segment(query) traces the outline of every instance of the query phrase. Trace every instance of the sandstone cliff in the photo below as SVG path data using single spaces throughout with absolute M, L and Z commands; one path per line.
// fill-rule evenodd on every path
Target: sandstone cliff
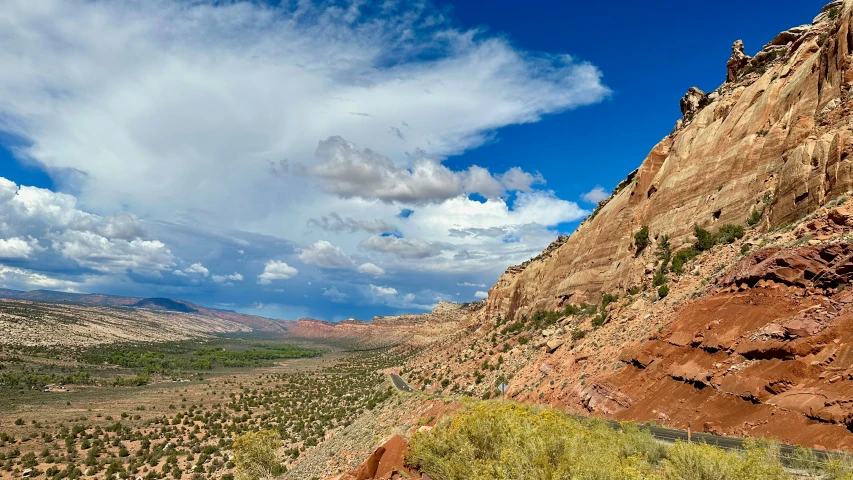
M 853 210 L 848 201 L 853 188 L 851 86 L 853 82 L 853 0 L 828 4 L 812 23 L 782 32 L 751 58 L 736 41 L 727 67 L 727 82 L 708 94 L 692 87 L 681 101 L 683 116 L 672 131 L 569 238 L 560 238 L 530 262 L 507 269 L 482 305 L 463 322 L 465 329 L 437 341 L 401 372 L 411 385 L 436 392 L 494 397 L 497 383 L 508 383 L 507 396 L 519 401 L 551 404 L 573 411 L 641 422 L 651 421 L 717 433 L 776 437 L 784 442 L 853 451 L 853 296 L 848 292 L 853 278 Z M 666 235 L 674 252 L 695 242 L 694 223 L 713 232 L 726 223 L 746 227 L 744 237 L 702 253 L 681 272 L 669 272 L 667 296 L 649 287 L 660 265 L 657 255 Z M 647 225 L 651 243 L 642 250 L 635 245 L 634 234 Z M 566 304 L 596 303 L 595 312 L 564 310 Z
M 754 208 L 765 212 L 764 230 L 801 217 L 853 186 L 853 165 L 851 161 L 850 90 L 853 80 L 851 18 L 850 1 L 829 4 L 812 24 L 796 27 L 779 34 L 754 57 L 745 56 L 741 42 L 736 42 L 728 69 L 729 80 L 708 95 L 693 87 L 682 101 L 683 119 L 679 120 L 674 131 L 655 146 L 636 172 L 632 173 L 579 229 L 554 250 L 522 266 L 509 268 L 490 291 L 481 317 L 508 316 L 600 297 L 601 293 L 622 293 L 642 282 L 651 258 L 651 247 L 638 256 L 631 236 L 646 224 L 654 238 L 669 234 L 675 247 L 688 241 L 695 223 L 707 228 L 729 223 L 743 224 Z

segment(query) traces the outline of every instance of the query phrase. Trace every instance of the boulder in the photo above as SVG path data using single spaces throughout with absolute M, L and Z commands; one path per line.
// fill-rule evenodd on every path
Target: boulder
M 554 352 L 564 344 L 564 340 L 562 339 L 553 339 L 548 341 L 546 345 L 547 351 L 550 354 L 554 353 Z
M 370 457 L 353 472 L 351 472 L 354 476 L 356 480 L 369 480 L 374 478 L 380 463 L 381 459 L 385 452 L 385 447 L 378 447 Z

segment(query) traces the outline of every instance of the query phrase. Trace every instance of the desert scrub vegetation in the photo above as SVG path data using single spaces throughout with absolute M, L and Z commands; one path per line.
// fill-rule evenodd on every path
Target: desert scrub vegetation
M 719 448 L 697 443 L 677 443 L 671 446 L 662 445 L 646 431 L 633 424 L 623 424 L 621 429 L 615 429 L 602 420 L 579 419 L 557 410 L 500 401 L 483 401 L 470 404 L 463 410 L 445 418 L 433 430 L 417 433 L 411 440 L 407 462 L 434 478 L 444 480 L 589 479 L 730 480 L 785 480 L 796 478 L 785 471 L 780 461 L 778 447 L 768 443 L 749 442 L 744 452 L 727 452 Z
M 648 226 L 643 226 L 639 231 L 634 234 L 634 244 L 638 252 L 640 252 L 648 246 L 651 242 L 649 235 L 649 230 Z
M 39 409 L 20 409 L 0 431 L 0 478 L 20 478 L 25 470 L 31 469 L 31 478 L 62 478 L 227 479 L 242 472 L 250 472 L 242 478 L 265 478 L 252 469 L 256 462 L 271 475 L 276 475 L 335 430 L 351 424 L 358 416 L 379 406 L 394 394 L 380 370 L 401 364 L 414 353 L 410 350 L 384 348 L 361 352 L 354 352 L 334 361 L 305 358 L 306 366 L 299 369 L 281 366 L 273 369 L 264 364 L 262 370 L 234 369 L 214 372 L 203 382 L 176 382 L 160 380 L 158 385 L 119 389 L 103 382 L 67 393 L 53 394 L 22 387 L 0 388 L 0 406 L 18 405 L 16 398 L 24 395 L 36 402 L 52 402 Z M 105 411 L 114 399 L 120 402 L 138 396 L 136 407 Z M 86 411 L 69 418 L 62 410 L 87 405 Z M 129 377 L 122 385 L 137 382 L 137 377 Z M 243 351 L 260 348 L 243 343 Z M 173 354 L 193 356 L 197 350 Z M 273 446 L 274 461 L 267 455 Z M 271 344 L 267 351 L 279 351 Z

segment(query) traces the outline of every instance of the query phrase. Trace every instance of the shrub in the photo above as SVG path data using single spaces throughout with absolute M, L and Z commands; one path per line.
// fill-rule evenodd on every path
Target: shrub
M 744 255 L 749 252 L 750 248 L 750 245 L 745 243 L 741 246 L 740 254 Z
M 697 239 L 694 245 L 695 249 L 700 252 L 708 250 L 712 248 L 716 243 L 715 235 L 709 231 L 702 228 L 697 225 L 694 225 L 694 235 Z
M 668 280 L 666 276 L 665 271 L 662 267 L 656 270 L 656 271 L 652 281 L 652 285 L 656 287 L 666 284 Z
M 685 443 L 679 441 L 669 449 L 667 458 L 664 462 L 664 479 L 728 480 L 754 479 L 767 480 L 775 480 L 790 479 L 779 460 L 778 447 L 768 443 L 745 442 L 745 453 L 726 452 L 718 448 L 702 443 Z
M 272 478 L 282 473 L 283 469 L 277 457 L 277 450 L 281 447 L 282 442 L 278 433 L 270 429 L 257 432 L 248 432 L 236 438 L 233 445 L 234 456 L 237 472 L 237 478 L 241 480 L 248 480 L 266 478 Z
M 661 285 L 658 289 L 658 294 L 660 298 L 663 298 L 667 296 L 669 292 L 669 287 L 666 285 Z
M 602 300 L 602 302 L 601 311 L 604 312 L 606 308 L 609 304 L 614 302 L 618 300 L 618 295 L 608 294 L 604 294 Z
M 751 213 L 748 219 L 747 218 L 747 223 L 749 226 L 753 226 L 757 225 L 760 221 L 762 216 L 762 213 L 758 211 L 758 210 L 754 208 L 751 212 Z
M 828 11 L 828 16 L 830 20 L 834 20 L 838 17 L 839 13 L 839 7 L 835 6 Z
M 638 251 L 641 251 L 645 248 L 650 244 L 649 230 L 648 226 L 643 226 L 634 236 L 634 243 Z
M 684 264 L 689 262 L 693 260 L 699 253 L 695 248 L 691 246 L 681 250 L 676 253 L 673 258 L 671 268 L 672 271 L 677 274 L 680 274 L 684 272 Z
M 603 421 L 580 421 L 563 412 L 547 408 L 534 407 L 499 401 L 485 401 L 445 418 L 432 430 L 415 434 L 410 443 L 410 452 L 406 460 L 432 477 L 447 480 L 504 480 L 524 478 L 547 479 L 578 478 L 626 479 L 655 478 L 652 463 L 658 461 L 666 447 L 659 444 L 647 433 L 635 428 L 622 433 L 616 431 Z
M 714 236 L 715 244 L 729 244 L 744 236 L 744 227 L 740 225 L 725 224 L 720 227 L 716 235 Z

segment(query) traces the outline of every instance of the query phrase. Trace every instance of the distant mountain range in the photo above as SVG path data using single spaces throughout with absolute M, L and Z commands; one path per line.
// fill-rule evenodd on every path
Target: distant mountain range
M 190 313 L 233 321 L 249 327 L 257 331 L 280 332 L 286 330 L 281 322 L 263 317 L 238 313 L 230 310 L 214 309 L 201 306 L 188 301 L 164 298 L 149 298 L 99 294 L 86 294 L 41 290 L 24 291 L 8 289 L 0 289 L 0 298 L 16 299 L 47 302 L 70 303 L 101 306 L 139 308 L 148 310 L 167 311 L 182 313 Z

